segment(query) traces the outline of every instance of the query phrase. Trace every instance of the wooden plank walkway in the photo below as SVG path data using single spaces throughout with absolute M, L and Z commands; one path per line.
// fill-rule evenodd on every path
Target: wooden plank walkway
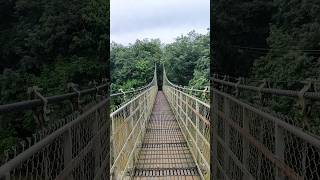
M 188 180 L 195 179 L 195 180 L 200 179 L 196 166 L 193 160 L 184 137 L 164 95 L 162 91 L 159 91 L 157 95 L 156 101 L 154 108 L 147 126 L 146 132 L 143 143 L 140 150 L 139 158 L 135 166 L 134 176 L 133 179 L 184 179 Z

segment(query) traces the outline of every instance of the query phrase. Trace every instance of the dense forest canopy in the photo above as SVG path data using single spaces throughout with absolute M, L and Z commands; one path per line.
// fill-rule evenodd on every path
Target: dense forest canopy
M 126 46 L 120 44 L 114 43 L 111 44 L 111 51 L 110 58 L 111 64 L 112 90 L 117 91 L 120 89 L 125 89 L 136 88 L 145 85 L 150 82 L 153 76 L 154 65 L 157 65 L 158 69 L 158 78 L 162 79 L 162 66 L 164 64 L 169 80 L 179 85 L 190 86 L 197 88 L 202 88 L 209 85 L 209 62 L 210 64 L 209 55 L 209 33 L 204 35 L 196 33 L 195 31 L 191 31 L 189 34 L 177 37 L 173 43 L 165 44 L 161 43 L 159 39 L 150 39 L 138 40 L 133 44 Z
M 245 0 L 241 1 L 225 0 L 214 1 L 211 5 L 211 19 L 216 20 L 212 22 L 213 33 L 211 51 L 211 55 L 213 60 L 211 66 L 214 73 L 229 75 L 235 77 L 246 77 L 247 83 L 251 82 L 257 86 L 262 84 L 263 78 L 268 83 L 265 85 L 277 89 L 288 89 L 296 91 L 301 91 L 303 87 L 306 87 L 306 80 L 311 79 L 315 80 L 315 84 L 319 81 L 320 73 L 320 0 Z M 297 124 L 302 122 L 303 117 L 308 116 L 310 122 L 304 123 L 304 128 L 309 129 L 311 133 L 319 134 L 319 127 L 320 117 L 317 102 L 310 102 L 308 112 L 303 112 L 303 106 L 297 99 L 283 96 L 275 96 L 271 94 L 259 97 L 254 94 L 249 95 L 243 92 L 241 100 L 253 104 L 269 112 L 271 111 L 276 114 L 281 114 L 281 118 L 285 116 L 293 122 Z M 310 88 L 309 91 L 318 91 L 315 86 Z M 265 99 L 264 103 L 261 103 L 260 99 Z
M 283 1 L 278 0 L 273 3 L 275 8 L 269 28 L 270 32 L 267 42 L 269 50 L 255 62 L 252 74 L 258 78 L 263 78 L 267 77 L 271 79 L 281 81 L 286 80 L 304 80 L 307 78 L 320 78 L 320 6 L 320 1 L 314 0 L 303 1 L 299 0 Z
M 173 82 L 180 85 L 186 85 L 193 86 L 197 88 L 202 88 L 209 85 L 209 68 L 210 60 L 209 56 L 210 42 L 209 33 L 204 35 L 195 33 L 197 32 L 192 31 L 186 36 L 181 36 L 176 38 L 176 41 L 164 47 L 163 61 L 166 67 L 167 71 L 168 78 Z
M 134 88 L 143 86 L 150 82 L 153 77 L 154 68 L 155 64 L 159 67 L 162 55 L 161 44 L 160 40 L 149 40 L 146 39 L 142 40 L 138 40 L 133 44 L 126 46 L 120 44 L 114 43 L 111 44 L 110 59 L 111 72 L 112 76 L 111 75 L 112 88 L 113 90 Z
M 57 0 L 53 1 L 49 0 L 7 0 L 1 1 L 0 8 L 0 42 L 1 46 L 0 53 L 1 104 L 24 99 L 25 94 L 27 87 L 35 85 L 44 88 L 44 94 L 55 94 L 61 91 L 65 91 L 66 82 L 73 82 L 82 85 L 87 84 L 89 80 L 96 79 L 100 79 L 106 75 L 107 50 L 109 46 L 108 39 L 108 22 L 109 12 L 108 3 L 103 0 L 84 0 L 80 1 L 72 0 Z
M 262 54 L 249 51 L 248 50 L 240 47 L 266 47 L 266 39 L 269 33 L 269 25 L 273 6 L 271 0 L 250 0 L 242 1 L 222 0 L 212 5 L 212 19 L 216 19 L 213 23 L 214 39 L 214 46 L 212 50 L 217 52 L 215 56 L 216 57 L 214 70 L 221 74 L 228 74 L 234 76 L 248 76 L 254 60 Z
M 276 0 L 272 1 L 266 0 L 250 0 L 242 1 L 222 0 L 217 3 L 212 4 L 212 18 L 216 20 L 213 24 L 214 37 L 212 49 L 212 54 L 216 58 L 212 64 L 214 71 L 223 74 L 228 74 L 234 76 L 240 76 L 262 78 L 268 78 L 272 80 L 302 80 L 311 77 L 319 77 L 320 69 L 319 51 L 320 47 L 320 1 L 316 0 Z
M 95 80 L 100 82 L 102 78 L 107 78 L 109 42 L 109 3 L 103 0 L 6 0 L 0 0 L 0 104 L 5 104 L 28 99 L 27 88 L 33 86 L 37 86 L 44 89 L 40 92 L 46 96 L 59 94 L 68 92 L 67 87 L 67 83 L 71 82 L 79 84 L 80 89 L 88 86 L 89 81 Z M 0 115 L 0 154 L 7 148 L 14 144 L 21 138 L 30 137 L 36 129 L 34 121 L 28 113 L 10 113 L 12 114 Z

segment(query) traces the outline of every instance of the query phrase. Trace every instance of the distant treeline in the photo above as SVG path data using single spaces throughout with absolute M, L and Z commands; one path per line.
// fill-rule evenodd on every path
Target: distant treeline
M 161 43 L 159 39 L 151 39 L 137 40 L 134 44 L 130 44 L 126 46 L 120 44 L 114 43 L 111 44 L 111 52 L 110 56 L 111 68 L 112 88 L 114 92 L 120 89 L 127 89 L 134 88 L 145 85 L 152 79 L 153 75 L 154 66 L 156 63 L 158 70 L 158 75 L 159 83 L 161 83 L 162 75 L 162 65 L 165 65 L 166 71 L 169 79 L 173 82 L 179 85 L 192 86 L 195 88 L 202 88 L 205 86 L 209 86 L 209 75 L 210 61 L 209 56 L 210 42 L 209 33 L 203 35 L 199 34 L 192 30 L 189 34 L 177 37 L 173 43 L 165 44 Z

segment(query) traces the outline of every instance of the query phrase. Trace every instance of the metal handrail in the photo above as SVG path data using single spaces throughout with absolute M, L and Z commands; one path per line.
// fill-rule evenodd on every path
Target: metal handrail
M 8 104 L 0 105 L 0 113 L 6 112 L 17 111 L 29 110 L 44 105 L 43 101 L 40 99 L 34 99 L 32 100 L 27 100 Z M 75 92 L 70 92 L 72 93 L 68 93 L 46 97 L 47 103 L 48 104 L 58 103 L 63 101 L 72 99 L 77 97 L 79 93 Z M 107 85 L 105 84 L 103 85 L 97 86 L 96 88 L 92 88 L 86 89 L 79 91 L 82 96 L 89 95 L 91 95 L 102 89 L 106 89 Z M 128 94 L 133 93 L 140 92 L 146 89 L 150 86 L 152 82 L 151 81 L 148 85 L 141 87 L 138 88 L 134 90 L 123 92 L 110 94 L 110 97 L 115 97 L 120 96 L 124 94 Z
M 202 179 L 209 179 L 210 177 L 210 118 L 209 114 L 210 110 L 210 105 L 187 93 L 181 90 L 188 88 L 182 88 L 170 82 L 167 77 L 164 68 L 163 79 L 163 89 L 167 99 L 173 111 L 185 138 L 194 160 L 198 169 L 199 174 Z
M 145 89 L 133 98 L 111 113 L 110 116 L 112 124 L 111 136 L 110 140 L 111 146 L 111 167 L 110 169 L 111 179 L 122 179 L 128 176 L 131 176 L 132 171 L 134 167 L 134 163 L 137 158 L 138 147 L 142 142 L 146 127 L 146 123 L 150 116 L 155 100 L 157 92 L 157 81 L 156 70 L 155 68 L 154 76 L 153 80 L 146 86 L 141 89 Z
M 210 92 L 210 88 L 209 87 L 206 89 L 200 90 L 202 89 L 196 89 L 180 86 L 173 83 L 167 78 L 166 74 L 163 75 L 166 77 L 166 82 L 173 87 L 177 88 L 178 89 L 184 90 L 197 92 L 201 92 L 204 93 L 202 92 L 208 93 Z
M 239 88 L 240 89 L 253 91 L 259 93 L 264 93 L 276 95 L 281 96 L 295 97 L 299 97 L 301 96 L 300 91 L 294 90 L 286 90 L 273 88 L 261 87 L 246 85 L 228 81 L 226 80 L 219 79 L 215 77 L 211 77 L 213 78 L 209 78 L 214 82 L 212 83 L 216 83 L 228 86 L 235 88 Z M 316 100 L 320 100 L 320 92 L 304 92 L 303 97 Z
M 311 179 L 314 177 L 319 177 L 318 168 L 318 158 L 320 154 L 320 138 L 310 130 L 318 129 L 318 124 L 312 124 L 316 119 L 310 112 L 316 112 L 315 106 L 310 106 L 311 103 L 317 103 L 320 95 L 312 86 L 314 81 L 307 81 L 304 86 L 300 91 L 271 88 L 265 79 L 259 87 L 241 84 L 243 81 L 239 78 L 237 83 L 230 82 L 226 75 L 223 80 L 216 77 L 211 79 L 213 83 L 212 94 L 212 105 L 211 114 L 214 119 L 215 124 L 212 128 L 212 143 L 214 144 L 211 157 L 214 162 L 212 168 L 212 179 L 288 179 L 292 180 L 305 179 Z M 294 97 L 298 98 L 300 107 L 295 110 L 298 115 L 293 117 L 284 116 L 279 116 L 271 111 L 262 106 L 270 107 L 272 104 L 265 103 L 274 96 L 273 95 L 288 99 Z M 245 96 L 240 96 L 241 90 L 246 90 L 258 93 L 260 102 L 256 103 L 247 102 Z M 263 97 L 263 93 L 271 95 Z M 308 111 L 304 110 L 308 107 Z
M 35 99 L 33 100 L 29 100 L 12 103 L 3 105 L 0 105 L 0 113 L 2 112 L 19 111 L 28 110 L 32 109 L 36 107 L 43 106 L 44 104 L 44 102 L 40 99 Z M 67 100 L 69 100 L 78 96 L 78 93 L 76 92 L 70 92 L 72 93 L 67 93 L 59 95 L 49 96 L 50 97 L 45 97 L 47 101 L 47 104 L 51 104 L 61 102 Z M 106 89 L 107 88 L 107 84 L 104 84 L 93 88 L 85 89 L 78 92 L 83 96 L 84 95 L 91 95 L 102 89 Z
M 124 94 L 126 94 L 140 92 L 147 89 L 148 88 L 152 86 L 150 85 L 152 85 L 154 81 L 153 80 L 146 85 L 145 86 L 139 87 L 136 89 L 129 91 L 115 93 L 111 93 L 111 95 L 109 96 L 113 97 L 120 96 Z
M 47 164 L 41 164 L 46 162 L 46 157 L 45 153 L 42 155 L 37 153 L 42 151 L 44 152 L 51 150 L 45 148 L 58 142 L 61 136 L 65 136 L 63 147 L 61 144 L 58 146 L 62 146 L 66 154 L 57 154 L 57 156 L 64 156 L 65 160 L 62 162 L 54 162 L 64 164 L 65 168 L 71 166 L 72 168 L 76 168 L 73 164 L 69 164 L 75 161 L 79 161 L 78 156 L 77 156 L 72 159 L 72 150 L 67 148 L 72 144 L 71 139 L 71 135 L 70 133 L 74 127 L 84 122 L 89 120 L 91 115 L 99 112 L 104 114 L 105 110 L 99 110 L 101 109 L 105 109 L 108 102 L 109 102 L 110 98 L 105 98 L 97 104 L 92 107 L 74 120 L 66 124 L 38 142 L 33 145 L 0 167 L 0 178 L 5 177 L 15 176 L 15 171 L 19 171 L 24 172 L 25 170 L 20 168 L 33 161 L 32 159 L 40 158 L 40 162 L 37 162 L 39 166 L 43 166 L 44 169 L 49 168 Z M 95 133 L 90 142 L 104 135 L 106 129 L 106 125 L 105 121 L 99 117 L 93 121 L 90 121 L 90 123 L 97 124 L 102 124 L 99 126 L 95 125 L 92 132 Z M 100 152 L 103 149 L 95 149 L 99 147 L 105 148 L 105 145 L 100 144 L 100 145 L 96 147 L 92 146 L 85 146 L 92 150 Z M 80 151 L 86 154 L 90 151 L 88 149 L 84 149 Z M 67 172 L 64 171 L 58 172 L 58 176 Z M 33 174 L 33 176 L 42 176 L 39 174 Z M 68 176 L 72 176 L 70 170 Z M 97 157 L 101 156 L 100 154 L 96 154 Z M 100 159 L 101 162 L 104 159 Z M 102 158 L 107 158 L 106 156 Z M 94 168 L 99 168 L 98 166 Z M 45 176 L 50 176 L 49 174 Z M 83 156 L 80 157 L 84 158 Z
M 96 179 L 103 177 L 109 178 L 109 170 L 107 173 L 106 166 L 110 163 L 109 158 L 110 156 L 108 146 L 110 138 L 108 134 L 109 118 L 113 120 L 111 122 L 113 126 L 121 119 L 125 117 L 129 107 L 136 108 L 129 116 L 135 124 L 135 128 L 126 139 L 126 145 L 122 147 L 123 150 L 137 139 L 129 139 L 137 137 L 135 133 L 139 131 L 139 136 L 143 136 L 144 131 L 140 129 L 140 123 L 142 119 L 145 121 L 149 118 L 152 108 L 157 90 L 156 72 L 154 78 L 148 85 L 134 90 L 111 95 L 110 97 L 101 96 L 94 100 L 98 104 L 93 105 L 87 109 L 80 115 L 68 116 L 52 128 L 41 131 L 38 137 L 28 138 L 28 141 L 21 143 L 22 149 L 6 155 L 5 163 L 0 166 L 0 178 L 10 179 L 14 178 L 25 179 L 32 177 L 43 179 L 88 179 L 88 177 Z M 92 88 L 79 91 L 76 88 L 73 93 L 47 97 L 42 97 L 47 101 L 36 100 L 24 101 L 1 106 L 1 112 L 17 111 L 31 109 L 35 107 L 56 102 L 60 102 L 65 100 L 78 97 L 78 101 L 80 95 L 84 95 L 97 94 L 102 89 L 107 90 L 107 85 L 103 85 Z M 140 93 L 117 110 L 109 114 L 109 103 L 112 97 L 117 97 L 127 93 Z M 111 173 L 118 172 L 114 176 L 121 177 L 126 173 L 117 171 L 119 168 L 116 163 Z M 125 167 L 129 167 L 128 163 L 133 161 L 135 151 L 131 151 Z M 111 136 L 111 141 L 115 142 L 114 136 Z M 139 145 L 135 142 L 133 150 Z M 116 158 L 122 158 L 120 152 Z M 112 152 L 115 153 L 115 149 L 111 148 Z M 77 171 L 81 168 L 81 172 Z M 128 168 L 123 169 L 128 171 Z M 85 161 L 87 163 L 80 163 Z

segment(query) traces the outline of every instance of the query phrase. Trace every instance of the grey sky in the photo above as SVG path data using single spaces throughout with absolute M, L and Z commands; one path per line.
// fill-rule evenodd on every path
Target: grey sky
M 168 43 L 173 41 L 175 37 L 179 36 L 182 34 L 186 34 L 192 30 L 194 30 L 199 33 L 206 33 L 210 25 L 210 0 L 111 0 L 110 6 L 111 10 L 110 14 L 111 26 L 111 40 L 125 45 L 129 43 L 134 43 L 136 39 L 153 38 L 158 38 L 163 42 Z

